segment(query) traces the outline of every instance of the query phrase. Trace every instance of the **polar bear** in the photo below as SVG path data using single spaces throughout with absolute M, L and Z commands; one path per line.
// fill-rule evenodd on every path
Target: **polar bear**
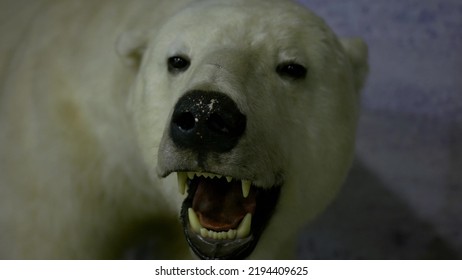
M 268 259 L 295 258 L 296 232 L 323 210 L 337 193 L 352 160 L 360 90 L 367 72 L 367 48 L 360 39 L 338 39 L 321 19 L 297 3 L 281 0 L 191 0 L 24 1 L 2 1 L 2 17 L 0 131 L 0 259 L 105 259 L 127 257 L 127 252 L 135 252 L 152 237 L 155 242 L 146 247 L 155 258 L 238 259 Z

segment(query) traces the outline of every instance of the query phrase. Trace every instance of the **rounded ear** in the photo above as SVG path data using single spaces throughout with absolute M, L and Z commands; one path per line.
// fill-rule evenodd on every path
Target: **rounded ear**
M 356 89 L 361 90 L 365 82 L 365 80 L 369 70 L 368 61 L 368 48 L 366 44 L 362 39 L 358 38 L 349 38 L 345 39 L 341 39 L 341 43 L 345 51 L 348 56 L 354 72 Z
M 141 60 L 145 51 L 147 44 L 147 37 L 145 33 L 140 31 L 127 31 L 119 36 L 116 43 L 116 51 L 123 60 L 125 64 L 131 67 L 136 68 L 140 67 Z

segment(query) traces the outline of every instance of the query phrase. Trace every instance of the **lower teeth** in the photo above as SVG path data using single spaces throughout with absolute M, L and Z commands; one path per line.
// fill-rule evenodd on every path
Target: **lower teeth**
M 238 238 L 243 238 L 247 237 L 250 233 L 251 227 L 251 221 L 252 215 L 248 212 L 239 225 L 237 229 L 231 229 L 227 231 L 218 232 L 210 230 L 208 230 L 201 225 L 197 216 L 197 215 L 192 208 L 188 208 L 188 213 L 189 223 L 192 230 L 196 233 L 200 235 L 205 238 L 210 238 L 219 240 L 223 240 L 227 239 L 232 240 Z
M 210 238 L 220 240 L 230 239 L 231 240 L 235 239 L 237 234 L 237 230 L 235 230 L 231 229 L 227 231 L 217 232 L 210 230 L 204 229 L 206 228 L 201 228 L 200 233 L 202 237 L 206 238 Z

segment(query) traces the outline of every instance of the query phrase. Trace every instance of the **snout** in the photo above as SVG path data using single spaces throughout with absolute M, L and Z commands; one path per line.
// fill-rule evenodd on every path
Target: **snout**
M 224 93 L 209 91 L 194 90 L 186 93 L 179 99 L 174 109 L 170 125 L 170 136 L 174 144 L 181 149 L 187 149 L 202 153 L 214 152 L 219 153 L 224 153 L 233 149 L 244 134 L 246 129 L 246 116 L 239 109 L 234 101 Z
M 252 252 L 271 217 L 278 201 L 282 180 L 274 179 L 281 173 L 266 167 L 270 164 L 265 152 L 256 155 L 255 151 L 261 150 L 255 140 L 256 129 L 250 130 L 252 119 L 247 117 L 230 96 L 224 93 L 215 91 L 193 90 L 185 93 L 176 103 L 159 147 L 158 172 L 161 177 L 165 177 L 172 173 L 177 172 L 179 194 L 185 195 L 180 212 L 180 216 L 186 239 L 194 253 L 201 259 L 244 259 Z M 268 182 L 257 186 L 256 182 Z

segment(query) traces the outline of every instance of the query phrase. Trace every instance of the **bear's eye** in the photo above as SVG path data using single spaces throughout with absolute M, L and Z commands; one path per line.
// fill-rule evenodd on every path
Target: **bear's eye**
M 167 62 L 168 66 L 168 71 L 171 73 L 183 72 L 187 70 L 188 69 L 190 65 L 190 61 L 187 58 L 179 56 L 173 56 L 167 59 L 169 60 Z
M 282 63 L 277 66 L 276 71 L 281 77 L 285 77 L 293 79 L 301 79 L 305 78 L 307 73 L 307 69 L 303 66 L 299 64 L 295 63 Z

